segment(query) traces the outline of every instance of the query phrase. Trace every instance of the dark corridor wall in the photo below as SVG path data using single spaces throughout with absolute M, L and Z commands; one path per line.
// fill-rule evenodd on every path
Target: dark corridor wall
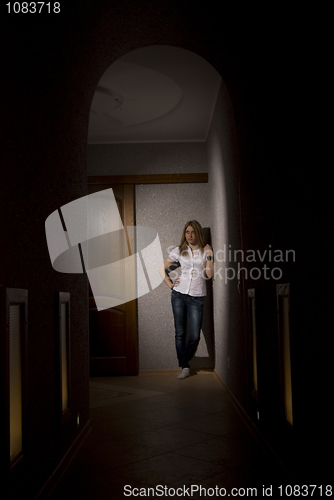
M 263 12 L 250 11 L 234 12 L 224 4 L 168 1 L 101 1 L 71 2 L 71 11 L 62 10 L 62 18 L 38 22 L 21 16 L 19 21 L 3 16 L 1 36 L 1 102 L 2 139 L 0 199 L 1 247 L 0 286 L 27 288 L 29 293 L 28 393 L 29 403 L 25 449 L 26 463 L 19 479 L 24 483 L 28 498 L 37 494 L 89 420 L 88 401 L 88 336 L 87 283 L 84 275 L 63 275 L 52 270 L 46 248 L 44 226 L 46 217 L 59 207 L 86 194 L 87 131 L 90 105 L 96 85 L 106 68 L 121 55 L 139 47 L 156 44 L 166 44 L 188 49 L 205 58 L 221 75 L 230 93 L 235 115 L 240 161 L 242 228 L 244 246 L 261 250 L 266 243 L 265 233 L 277 246 L 297 249 L 296 265 L 285 268 L 284 280 L 293 283 L 293 320 L 294 349 L 297 353 L 296 376 L 297 441 L 293 448 L 295 458 L 301 461 L 307 448 L 304 466 L 308 467 L 322 451 L 322 440 L 328 433 L 322 390 L 328 388 L 325 370 L 330 326 L 328 314 L 331 309 L 330 278 L 322 267 L 331 260 L 329 243 L 330 215 L 322 179 L 305 168 L 294 148 L 299 144 L 296 101 L 300 67 L 293 58 L 296 28 L 289 12 L 289 21 L 277 12 L 264 23 Z M 61 430 L 56 419 L 55 402 L 57 387 L 55 346 L 56 342 L 55 291 L 71 292 L 71 344 L 73 415 L 82 414 L 79 430 L 74 418 Z M 276 331 L 276 317 L 270 302 L 265 302 L 264 328 L 269 339 L 267 345 L 269 351 Z M 321 479 L 324 465 L 320 462 L 317 473 Z M 244 388 L 236 387 L 236 394 L 244 394 Z M 263 282 L 264 290 L 271 284 Z M 15 479 L 15 489 L 21 482 Z

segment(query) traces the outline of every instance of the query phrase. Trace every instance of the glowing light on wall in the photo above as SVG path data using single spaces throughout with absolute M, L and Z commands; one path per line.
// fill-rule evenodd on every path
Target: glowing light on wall
M 63 412 L 68 408 L 69 404 L 69 392 L 68 383 L 69 379 L 68 374 L 68 330 L 67 311 L 68 305 L 65 303 L 61 303 L 60 308 L 61 317 L 60 332 L 60 347 L 61 369 L 61 407 Z
M 283 400 L 286 421 L 291 425 L 293 425 L 293 411 L 292 388 L 292 374 L 291 365 L 290 342 L 290 288 L 288 283 L 283 285 L 277 285 L 278 314 L 279 326 L 280 353 L 281 375 L 281 380 L 283 392 Z
M 58 296 L 58 313 L 59 317 L 58 328 L 58 347 L 59 377 L 58 381 L 59 385 L 59 412 L 61 425 L 65 423 L 71 416 L 71 369 L 70 346 L 70 293 L 66 292 L 57 292 Z
M 13 460 L 22 452 L 22 354 L 21 331 L 21 304 L 10 305 L 9 314 L 9 376 L 10 422 L 10 459 Z

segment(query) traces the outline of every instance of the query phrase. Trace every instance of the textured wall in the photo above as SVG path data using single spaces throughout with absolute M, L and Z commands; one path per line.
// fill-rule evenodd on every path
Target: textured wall
M 236 264 L 227 260 L 229 244 L 234 249 L 241 248 L 240 233 L 240 220 L 238 186 L 238 161 L 233 112 L 228 92 L 224 84 L 222 84 L 207 141 L 208 168 L 210 200 L 209 211 L 211 215 L 212 242 L 215 255 L 215 278 L 213 283 L 214 303 L 215 344 L 216 360 L 215 369 L 223 380 L 239 394 L 243 386 L 241 382 L 244 376 L 245 357 L 244 342 L 244 330 L 241 321 L 243 314 L 241 297 L 237 291 L 237 279 L 228 279 L 234 275 Z
M 2 108 L 1 117 L 4 123 L 1 161 L 0 229 L 2 237 L 0 248 L 0 286 L 28 289 L 28 375 L 26 380 L 28 408 L 24 416 L 24 446 L 25 464 L 18 478 L 14 475 L 15 487 L 19 488 L 22 480 L 26 498 L 35 498 L 31 491 L 36 494 L 89 419 L 89 371 L 87 281 L 85 274 L 68 274 L 56 272 L 51 265 L 45 235 L 45 219 L 62 205 L 85 195 L 87 191 L 85 152 L 77 138 L 85 135 L 88 124 L 88 115 L 80 116 L 78 111 L 82 106 L 80 94 L 63 62 L 66 57 L 62 50 L 62 46 L 51 41 L 41 44 L 40 38 L 12 36 L 3 53 L 2 66 L 3 72 L 1 96 L 5 96 L 5 104 Z M 58 313 L 55 298 L 58 291 L 70 293 L 71 327 L 71 415 L 65 426 L 60 427 L 58 365 Z M 23 45 L 26 52 L 20 63 L 16 64 Z M 78 428 L 76 417 L 80 412 L 80 425 Z
M 168 247 L 179 245 L 183 228 L 188 219 L 197 219 L 203 227 L 209 226 L 209 195 L 208 184 L 194 184 L 137 185 L 136 190 L 136 224 L 157 228 L 165 260 L 168 256 Z M 178 367 L 174 345 L 174 329 L 173 318 L 170 301 L 170 289 L 163 283 L 150 293 L 138 299 L 139 353 L 139 363 L 140 369 L 172 369 Z M 205 323 L 203 323 L 203 334 L 196 356 L 204 358 L 208 357 L 208 349 L 206 345 L 206 337 L 210 346 L 212 342 L 213 331 L 205 331 Z M 209 360 L 202 361 L 207 365 Z M 205 310 L 208 316 L 209 311 Z

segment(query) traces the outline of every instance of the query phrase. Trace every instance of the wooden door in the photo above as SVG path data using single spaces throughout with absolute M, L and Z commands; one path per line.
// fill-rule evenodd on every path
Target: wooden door
M 115 307 L 98 311 L 95 302 L 90 286 L 89 287 L 89 324 L 90 346 L 90 376 L 138 375 L 138 345 L 137 322 L 137 301 L 133 300 Z M 124 227 L 134 226 L 134 184 L 106 184 L 88 184 L 88 194 L 112 188 L 114 193 Z M 129 252 L 134 248 L 134 242 L 128 239 Z

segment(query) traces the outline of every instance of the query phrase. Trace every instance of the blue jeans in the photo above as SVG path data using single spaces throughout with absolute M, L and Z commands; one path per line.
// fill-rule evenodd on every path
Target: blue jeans
M 174 317 L 175 333 L 175 344 L 179 366 L 183 368 L 188 367 L 189 369 L 189 362 L 195 354 L 200 338 L 200 334 L 202 322 L 203 312 L 204 296 L 195 297 L 172 290 L 171 296 L 171 300 Z M 188 324 L 188 337 L 186 342 L 186 328 Z

